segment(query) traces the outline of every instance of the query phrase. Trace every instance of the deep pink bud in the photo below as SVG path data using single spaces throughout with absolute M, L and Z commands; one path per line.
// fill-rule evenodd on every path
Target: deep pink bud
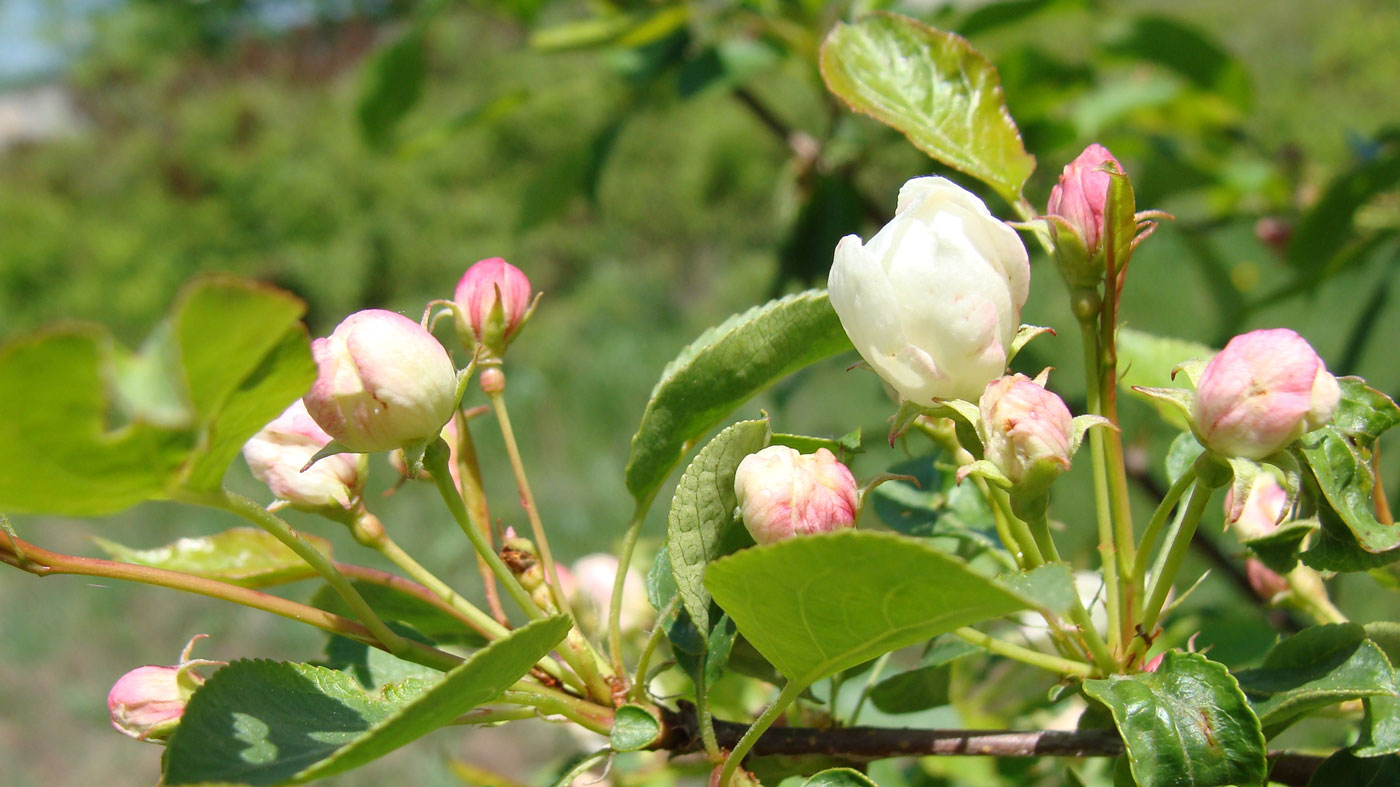
M 1311 346 L 1291 329 L 1256 330 L 1233 338 L 1206 366 L 1197 383 L 1192 410 L 1197 434 L 1208 447 L 1224 455 L 1261 459 L 1280 450 L 1304 434 L 1328 423 L 1340 399 L 1340 387 Z
M 1047 207 L 1047 214 L 1061 217 L 1080 234 L 1090 257 L 1096 253 L 1103 239 L 1105 207 L 1112 176 L 1101 168 L 1105 162 L 1112 162 L 1120 173 L 1123 168 L 1109 151 L 1099 144 L 1091 144 L 1074 160 L 1064 168 L 1057 185 L 1052 188 Z
M 1069 469 L 1074 439 L 1073 417 L 1061 398 L 1021 373 L 1002 377 L 989 383 L 982 394 L 979 404 L 982 436 L 985 444 L 985 458 L 994 464 L 1013 482 L 1020 482 L 1034 466 L 1062 471 Z
M 186 699 L 178 684 L 178 667 L 144 666 L 128 672 L 119 679 L 110 691 L 108 699 L 109 713 L 113 727 L 125 735 L 140 740 L 164 740 L 173 731 L 184 711 Z
M 811 455 L 803 455 L 793 448 L 774 445 L 745 457 L 736 470 L 735 489 L 745 525 L 758 545 L 769 544 L 795 535 L 827 532 L 853 526 L 859 506 L 856 483 L 848 468 L 837 460 L 829 450 L 823 448 Z
M 363 457 L 345 454 L 330 456 L 303 470 L 309 460 L 331 441 L 331 437 L 312 419 L 302 400 L 296 400 L 276 419 L 264 427 L 243 446 L 243 454 L 254 476 L 268 487 L 278 499 L 302 508 L 325 508 L 333 506 L 348 509 L 361 494 L 365 472 Z
M 531 304 L 531 285 L 527 275 L 501 258 L 495 257 L 481 260 L 470 267 L 459 281 L 454 296 L 460 318 L 466 321 L 465 325 L 459 323 L 459 332 L 474 338 L 475 342 L 500 355 L 518 332 Z M 493 311 L 498 309 L 499 313 L 493 320 Z
M 349 451 L 365 453 L 390 450 L 435 439 L 456 408 L 456 370 L 442 345 L 418 323 L 393 312 L 375 309 L 354 313 L 340 323 L 330 337 L 315 339 L 311 348 L 318 367 L 318 378 L 304 399 L 308 412 L 326 432 Z

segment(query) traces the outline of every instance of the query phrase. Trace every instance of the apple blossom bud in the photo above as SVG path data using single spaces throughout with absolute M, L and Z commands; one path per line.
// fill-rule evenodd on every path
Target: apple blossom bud
M 531 285 L 527 275 L 501 258 L 495 257 L 481 260 L 470 267 L 459 281 L 454 294 L 454 300 L 458 308 L 458 331 L 470 348 L 480 344 L 497 357 L 501 355 L 522 326 L 531 306 Z
M 343 454 L 327 457 L 308 468 L 306 464 L 332 439 L 311 417 L 302 401 L 296 399 L 283 413 L 248 440 L 243 447 L 243 454 L 254 476 L 269 487 L 277 499 L 299 508 L 320 509 L 335 507 L 348 510 L 361 495 L 366 469 L 363 457 Z
M 1072 415 L 1061 398 L 1022 374 L 1013 374 L 994 380 L 987 385 L 979 401 L 980 425 L 987 459 L 997 466 L 1013 483 L 1020 483 L 1032 469 L 1057 474 L 1069 469 L 1074 439 L 1074 425 Z
M 1109 161 L 1117 171 L 1122 172 L 1122 166 L 1107 149 L 1098 144 L 1090 144 L 1080 155 L 1064 168 L 1057 184 L 1052 188 L 1047 207 L 1047 213 L 1062 219 L 1079 234 L 1090 258 L 1100 250 L 1104 234 L 1105 208 L 1112 177 L 1102 166 Z
M 1249 584 L 1258 597 L 1265 601 L 1270 601 L 1280 594 L 1288 592 L 1290 588 L 1287 579 L 1268 568 L 1256 558 L 1248 558 L 1245 563 L 1245 573 Z
M 1141 671 L 1147 673 L 1152 673 L 1157 671 L 1163 661 L 1167 651 L 1164 651 L 1154 656 L 1142 665 Z
M 611 598 L 619 561 L 616 556 L 604 552 L 583 556 L 572 564 L 572 570 L 566 573 L 564 566 L 555 566 L 560 575 L 561 587 L 573 604 L 576 612 L 588 619 L 595 629 L 600 629 L 607 620 L 611 604 Z M 648 626 L 653 615 L 653 610 L 646 594 L 645 580 L 635 568 L 629 566 L 624 583 L 619 624 L 622 631 L 638 631 Z
M 1233 489 L 1227 489 L 1225 504 L 1227 525 L 1234 527 L 1241 541 L 1249 541 L 1267 536 L 1277 530 L 1285 512 L 1289 497 L 1286 491 L 1269 472 L 1260 472 L 1254 479 L 1243 505 L 1236 509 Z M 1234 520 L 1229 519 L 1232 514 L 1237 514 Z
M 826 532 L 853 526 L 859 507 L 856 482 L 849 470 L 825 447 L 807 456 L 790 447 L 774 445 L 745 457 L 738 466 L 735 476 L 735 489 L 745 526 L 758 544 L 770 544 L 796 535 Z
M 456 371 L 441 344 L 417 323 L 393 312 L 375 309 L 350 314 L 329 337 L 314 340 L 311 348 L 318 367 L 318 377 L 304 400 L 311 417 L 346 450 L 363 453 L 382 451 L 423 443 L 437 436 L 456 408 Z
M 113 686 L 108 695 L 109 714 L 113 727 L 123 734 L 138 740 L 154 742 L 165 742 L 177 727 L 190 697 L 205 680 L 192 670 L 198 666 L 223 666 L 224 662 L 190 659 L 190 652 L 196 642 L 208 636 L 201 634 L 191 638 L 182 652 L 179 665 L 173 666 L 143 666 L 127 672 Z
M 908 181 L 900 191 L 896 215 L 865 245 L 855 234 L 842 239 L 836 248 L 828 282 L 830 301 L 850 339 L 867 364 L 908 401 L 927 406 L 937 398 L 975 399 L 988 382 L 1004 373 L 1030 284 L 1028 255 L 1016 231 L 994 217 L 979 198 L 944 177 L 923 177 Z
M 1205 445 L 1220 454 L 1260 460 L 1284 448 L 1304 434 L 1329 422 L 1340 398 L 1340 387 L 1311 346 L 1291 329 L 1256 330 L 1233 338 L 1205 367 L 1196 386 L 1192 409 L 1195 430 Z

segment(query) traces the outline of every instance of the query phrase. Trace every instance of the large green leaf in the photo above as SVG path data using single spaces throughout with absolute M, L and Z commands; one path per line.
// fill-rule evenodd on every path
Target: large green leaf
M 705 575 L 705 586 L 755 648 L 792 681 L 805 685 L 888 652 L 975 623 L 1035 606 L 1030 601 L 969 570 L 964 563 L 918 540 L 896 535 L 847 531 L 789 539 L 775 544 L 744 550 L 713 562 Z
M 170 741 L 165 768 L 165 783 L 171 785 L 226 781 L 260 785 L 307 782 L 357 767 L 450 722 L 475 707 L 496 698 L 561 641 L 570 626 L 567 618 L 559 616 L 531 623 L 483 649 L 435 682 L 412 678 L 369 691 L 347 673 L 309 665 L 264 661 L 239 661 L 219 671 L 191 698 L 179 728 Z
M 1084 693 L 1107 706 L 1124 741 L 1133 778 L 1139 787 L 1214 787 L 1218 785 L 1261 785 L 1267 772 L 1264 741 L 1259 722 L 1227 668 L 1198 654 L 1168 651 L 1156 672 L 1084 681 Z
M 903 133 L 915 146 L 939 161 L 987 183 L 1010 203 L 1015 203 L 1036 162 L 1025 150 L 1018 130 L 1008 110 L 996 70 L 986 58 L 961 37 L 895 14 L 875 13 L 850 24 L 839 23 L 829 32 L 820 52 L 820 68 L 828 88 L 854 110 L 869 115 Z
M 1372 496 L 1374 477 L 1366 456 L 1362 454 L 1363 449 L 1354 444 L 1332 424 L 1305 435 L 1300 442 L 1301 452 L 1324 499 L 1318 501 L 1319 506 L 1329 506 L 1366 552 L 1381 553 L 1400 546 L 1400 529 L 1380 522 L 1376 516 Z M 1324 528 L 1330 524 L 1329 517 L 1320 517 Z
M 1400 783 L 1400 756 L 1393 755 L 1380 757 L 1360 757 L 1347 750 L 1341 750 L 1327 758 L 1313 775 L 1307 787 L 1338 787 L 1338 785 L 1354 787 L 1383 787 L 1383 785 Z
M 733 524 L 737 500 L 734 483 L 736 469 L 744 458 L 767 445 L 771 433 L 766 418 L 739 422 L 725 429 L 705 446 L 686 469 L 677 486 L 668 517 L 667 549 L 681 600 L 698 630 L 704 635 L 709 629 L 710 595 L 703 586 L 703 574 L 708 563 L 724 554 L 725 533 Z
M 1364 713 L 1360 735 L 1352 750 L 1357 756 L 1372 757 L 1400 752 L 1400 696 L 1369 696 L 1362 699 Z M 1400 662 L 1400 624 L 1388 621 L 1368 623 L 1364 626 L 1368 639 L 1382 649 L 1392 667 Z M 1392 669 L 1392 680 L 1399 689 L 1400 683 Z
M 461 644 L 476 648 L 487 642 L 481 635 L 444 609 L 442 605 L 395 587 L 355 580 L 352 585 L 382 620 L 402 622 L 435 643 Z M 339 594 L 326 584 L 315 593 L 310 603 L 318 608 L 351 618 L 355 617 Z
M 313 577 L 316 572 L 289 548 L 269 533 L 255 528 L 235 528 L 212 536 L 183 538 L 161 547 L 139 551 L 102 538 L 93 538 L 98 546 L 111 557 L 116 560 L 191 574 L 252 588 L 281 584 Z M 320 551 L 328 555 L 332 552 L 330 543 L 324 539 L 304 533 L 304 538 Z
M 1248 698 L 1267 736 L 1271 737 L 1299 716 L 1325 706 L 1348 700 L 1376 696 L 1394 697 L 1391 665 L 1379 646 L 1370 640 L 1361 626 L 1354 624 L 1334 624 L 1309 628 L 1278 643 L 1266 656 L 1260 667 L 1235 673 L 1237 680 Z
M 695 439 L 711 429 L 738 406 L 783 377 L 810 364 L 852 348 L 824 291 L 809 291 L 777 300 L 734 317 L 705 332 L 666 367 L 647 404 L 638 431 L 632 438 L 626 472 L 627 489 L 639 503 L 649 501 Z

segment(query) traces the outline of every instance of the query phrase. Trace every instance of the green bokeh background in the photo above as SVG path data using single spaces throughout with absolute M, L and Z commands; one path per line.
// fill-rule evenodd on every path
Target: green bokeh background
M 588 15 L 584 3 L 536 3 L 536 16 L 522 20 L 504 3 L 450 3 L 432 21 L 422 99 L 402 121 L 389 150 L 369 145 L 356 119 L 373 59 L 424 10 L 412 2 L 361 3 L 302 25 L 212 24 L 241 3 L 209 3 L 206 14 L 135 0 L 81 16 L 95 33 L 58 76 L 82 120 L 70 134 L 0 150 L 0 336 L 65 318 L 105 323 L 130 345 L 142 338 L 190 275 L 223 270 L 274 282 L 306 298 L 312 332 L 327 333 L 345 313 L 373 305 L 417 316 L 429 299 L 449 297 L 460 272 L 480 257 L 503 256 L 526 271 L 545 300 L 510 357 L 508 395 L 542 511 L 563 559 L 614 546 L 631 507 L 621 480 L 628 440 L 662 366 L 705 327 L 823 273 L 830 257 L 808 251 L 790 232 L 807 192 L 789 149 L 734 92 L 720 88 L 682 97 L 669 82 L 639 84 L 625 47 L 544 52 L 529 48 L 531 31 Z M 971 39 L 1005 70 L 1009 102 L 1041 164 L 1027 196 L 1041 204 L 1060 166 L 1091 140 L 1109 143 L 1141 185 L 1140 205 L 1177 213 L 1135 259 L 1124 298 L 1124 319 L 1141 330 L 1218 343 L 1233 330 L 1286 325 L 1305 333 L 1337 373 L 1360 373 L 1391 395 L 1400 394 L 1400 310 L 1393 306 L 1400 199 L 1393 182 L 1356 214 L 1357 236 L 1382 238 L 1356 262 L 1265 309 L 1221 310 L 1215 277 L 1223 276 L 1248 301 L 1290 283 L 1295 273 L 1254 231 L 1261 216 L 1291 218 L 1377 148 L 1382 130 L 1400 123 L 1392 93 L 1400 64 L 1400 8 L 1388 1 L 1061 4 Z M 304 660 L 320 654 L 323 637 L 307 628 L 156 589 L 0 570 L 0 782 L 11 785 L 155 783 L 159 751 L 111 732 L 101 700 L 116 677 L 140 663 L 170 663 L 191 634 L 210 633 L 196 655 L 227 660 L 258 656 Z M 865 477 L 904 457 L 881 446 L 889 405 L 874 378 L 837 358 L 743 408 L 748 418 L 767 408 L 779 430 L 835 436 L 863 425 L 871 449 L 855 466 Z M 577 746 L 555 728 L 442 733 L 334 784 L 456 784 L 445 759 L 474 759 L 536 782 Z M 1246 100 L 1192 87 L 1172 72 L 1106 46 L 1144 13 L 1169 15 L 1215 39 L 1246 76 Z M 235 525 L 222 515 L 153 503 L 96 523 L 14 516 L 19 535 L 53 549 L 96 555 L 89 532 L 140 548 Z M 881 215 L 890 213 L 898 184 L 934 166 L 900 139 L 865 121 L 846 122 L 827 150 Z M 476 584 L 470 549 L 422 487 L 372 503 L 401 543 L 462 588 Z M 1083 395 L 1073 326 L 1054 270 L 1039 257 L 1025 322 L 1057 327 L 1020 364 L 1057 367 L 1052 382 L 1072 403 Z M 1214 657 L 1242 665 L 1269 643 L 1262 615 L 1221 579 L 1205 584 L 1186 626 L 1216 633 Z M 799 53 L 774 62 L 745 88 L 794 129 L 826 129 L 833 112 Z M 1397 597 L 1363 576 L 1339 584 L 1339 605 L 1363 620 L 1397 615 Z M 496 517 L 521 525 L 499 441 L 479 430 Z M 1058 498 L 1066 539 L 1086 553 L 1088 510 L 1081 467 Z M 1170 435 L 1149 431 L 1150 412 L 1125 404 L 1129 441 L 1155 466 Z M 1044 87 L 1049 60 L 1085 70 L 1098 89 L 1055 93 Z M 295 522 L 335 541 L 340 559 L 376 564 L 333 525 L 305 518 Z M 264 498 L 240 463 L 229 476 L 235 489 Z M 1180 162 L 1213 161 L 1215 177 L 1200 183 Z M 925 18 L 963 20 L 965 12 L 923 4 Z M 388 463 L 373 457 L 376 493 L 390 484 Z M 659 534 L 669 491 L 664 490 L 646 533 Z M 498 115 L 451 120 L 489 104 Z M 589 158 L 601 139 L 610 143 L 606 159 Z M 1358 331 L 1363 306 L 1373 321 Z M 287 590 L 306 598 L 310 583 Z

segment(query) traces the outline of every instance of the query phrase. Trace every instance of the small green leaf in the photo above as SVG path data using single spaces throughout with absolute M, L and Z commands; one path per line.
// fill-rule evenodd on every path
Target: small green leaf
M 911 713 L 948 704 L 950 700 L 949 694 L 951 671 L 947 665 L 932 665 L 919 667 L 893 676 L 882 681 L 874 687 L 869 696 L 874 706 L 883 712 L 893 714 Z
M 726 553 L 726 532 L 734 526 L 734 513 L 737 503 L 734 481 L 736 469 L 743 458 L 767 446 L 770 433 L 768 420 L 740 421 L 727 428 L 708 443 L 696 456 L 678 482 L 668 517 L 667 549 L 682 602 L 700 632 L 704 634 L 709 628 L 709 608 L 711 599 L 702 582 L 705 567 L 714 559 Z
M 1394 755 L 1378 757 L 1360 757 L 1347 750 L 1341 750 L 1327 758 L 1313 775 L 1307 787 L 1337 787 L 1341 785 L 1353 785 L 1357 787 L 1379 787 L 1383 785 L 1400 783 L 1400 756 Z
M 1165 462 L 1165 468 L 1168 481 L 1174 483 L 1189 469 L 1193 466 L 1204 450 L 1191 432 L 1183 432 L 1176 437 L 1169 447 Z
M 666 367 L 647 404 L 638 431 L 632 438 L 626 472 L 627 488 L 639 505 L 649 501 L 694 440 L 717 425 L 738 406 L 789 373 L 852 348 L 824 291 L 809 291 L 777 300 L 734 317 L 705 332 Z
M 496 699 L 560 642 L 568 632 L 572 622 L 565 616 L 556 616 L 531 622 L 476 652 L 462 664 L 447 672 L 441 680 L 330 756 L 295 775 L 296 782 L 308 782 L 359 767 L 450 723 L 473 708 Z
M 1352 443 L 1332 424 L 1302 436 L 1300 442 L 1301 452 L 1324 499 L 1318 501 L 1319 507 L 1329 507 L 1355 538 L 1357 544 L 1368 552 L 1382 553 L 1400 546 L 1400 528 L 1379 522 L 1376 516 L 1372 496 L 1374 477 L 1363 449 Z M 1325 529 L 1333 519 L 1321 515 L 1320 520 Z
M 446 610 L 435 598 L 421 597 L 397 588 L 361 581 L 355 581 L 351 584 L 382 620 L 402 622 L 435 643 L 458 644 L 470 647 L 479 647 L 487 643 L 484 637 Z M 355 617 L 338 594 L 327 585 L 323 585 L 311 599 L 312 606 L 347 617 Z
M 706 572 L 705 584 L 719 605 L 734 619 L 741 634 L 790 680 L 805 685 L 893 650 L 968 625 L 1035 606 L 922 541 L 891 534 L 845 531 L 789 539 L 767 546 L 748 549 L 715 561 Z
M 939 161 L 987 183 L 1009 203 L 1016 203 L 1036 161 L 1025 150 L 1018 130 L 1007 109 L 998 74 L 989 61 L 961 37 L 895 14 L 877 13 L 862 17 L 853 24 L 838 23 L 827 36 L 820 51 L 820 69 L 829 90 L 858 112 L 867 114 L 903 133 L 916 147 Z
M 1133 388 L 1184 388 L 1188 384 L 1181 378 L 1173 379 L 1172 372 L 1182 362 L 1193 359 L 1209 360 L 1217 351 L 1205 345 L 1171 337 L 1161 337 L 1123 326 L 1117 331 L 1116 346 L 1121 371 L 1119 385 L 1152 404 L 1167 422 L 1183 430 L 1191 426 L 1178 408 L 1139 393 Z
M 802 787 L 878 787 L 875 782 L 863 774 L 851 768 L 831 768 L 817 773 L 810 777 L 802 783 Z
M 1286 574 L 1296 568 L 1299 553 L 1306 538 L 1318 529 L 1317 521 L 1310 520 L 1295 520 L 1286 523 L 1273 532 L 1265 536 L 1243 542 L 1267 568 L 1281 575 Z
M 290 549 L 267 532 L 253 528 L 235 528 L 212 536 L 183 538 L 161 547 L 144 550 L 133 549 L 105 539 L 94 537 L 94 542 L 109 556 L 115 560 L 190 574 L 254 588 L 286 583 L 315 576 L 315 571 Z M 324 554 L 331 555 L 331 544 L 324 539 L 304 533 L 303 537 Z
M 1266 656 L 1260 667 L 1235 673 L 1239 684 L 1250 701 L 1267 737 L 1271 737 L 1299 716 L 1338 702 L 1370 696 L 1394 696 L 1391 665 L 1379 647 L 1368 639 L 1363 628 L 1355 624 L 1334 624 L 1309 628 L 1278 643 Z
M 1400 424 L 1400 406 L 1387 395 L 1366 385 L 1360 377 L 1342 377 L 1337 379 L 1341 390 L 1341 397 L 1331 422 L 1338 431 L 1359 446 L 1368 447 L 1384 432 Z
M 619 707 L 615 712 L 613 725 L 610 736 L 610 745 L 613 750 L 619 752 L 628 752 L 642 750 L 656 741 L 661 731 L 661 724 L 649 711 L 637 705 L 629 704 Z
M 1137 234 L 1136 207 L 1134 191 L 1130 179 L 1124 174 L 1115 171 L 1111 173 L 1105 204 L 1103 244 L 1108 268 L 1116 276 L 1109 286 L 1117 288 L 1122 280 L 1131 257 L 1133 241 Z
M 823 438 L 801 435 L 775 433 L 771 435 L 770 444 L 790 447 L 804 454 L 811 454 L 823 448 L 827 449 L 840 458 L 847 457 L 860 452 L 861 440 L 861 431 L 859 427 L 851 432 L 836 439 Z
M 1264 741 L 1259 722 L 1227 668 L 1198 654 L 1168 651 L 1156 672 L 1084 681 L 1084 693 L 1107 706 L 1124 741 L 1133 778 L 1140 787 L 1214 787 L 1220 785 L 1261 785 L 1267 772 Z

